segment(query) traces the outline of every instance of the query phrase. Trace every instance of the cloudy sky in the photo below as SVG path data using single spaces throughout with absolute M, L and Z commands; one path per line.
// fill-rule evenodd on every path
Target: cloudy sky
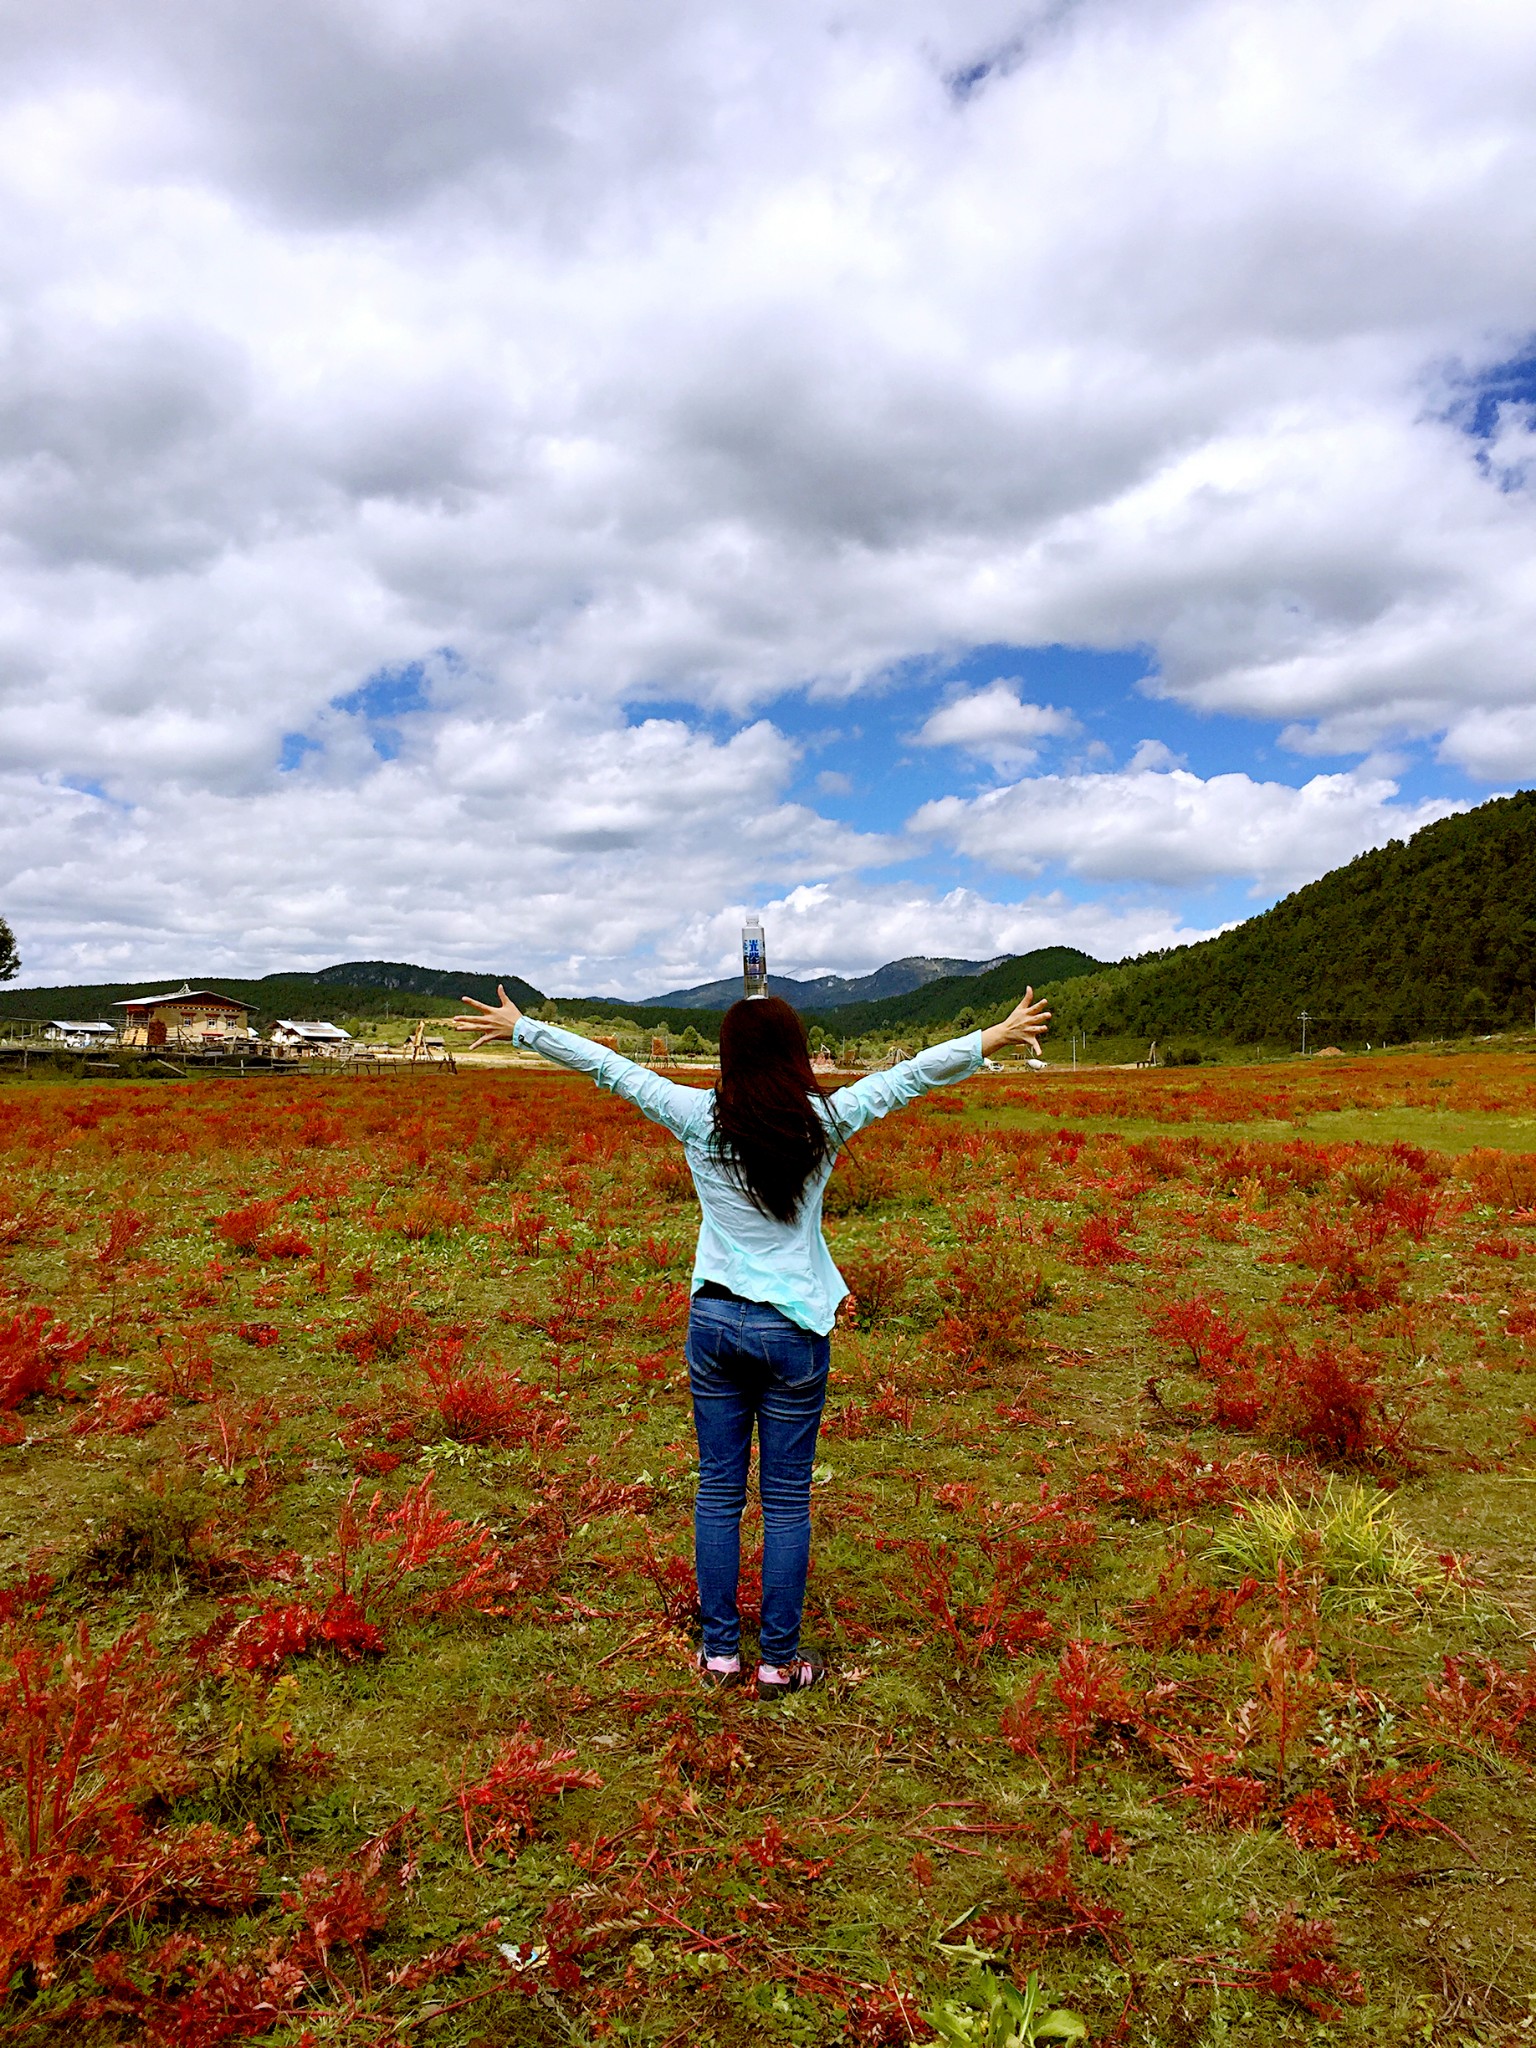
M 764 912 L 774 967 L 858 971 L 909 951 L 981 956 L 1064 940 L 1111 958 L 1237 919 L 1359 851 L 1536 774 L 1536 14 L 1513 0 L 649 0 L 14 0 L 0 10 L 0 897 L 32 983 L 392 958 L 517 970 L 548 990 L 647 993 L 725 970 L 744 906 Z

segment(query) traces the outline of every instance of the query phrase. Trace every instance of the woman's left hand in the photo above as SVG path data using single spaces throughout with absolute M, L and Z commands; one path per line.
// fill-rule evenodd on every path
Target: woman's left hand
M 459 1031 L 476 1031 L 480 1033 L 467 1050 L 473 1050 L 482 1044 L 511 1039 L 522 1013 L 506 994 L 504 987 L 498 983 L 499 1007 L 482 1003 L 473 998 L 461 997 L 459 1001 L 482 1014 L 475 1016 L 458 1016 L 451 1020 L 452 1028 Z

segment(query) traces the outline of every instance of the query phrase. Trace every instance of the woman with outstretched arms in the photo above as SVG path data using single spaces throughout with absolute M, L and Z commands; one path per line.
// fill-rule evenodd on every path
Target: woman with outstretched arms
M 757 1692 L 775 1697 L 815 1685 L 824 1669 L 801 1654 L 800 1630 L 810 1550 L 810 1486 L 837 1306 L 847 1291 L 822 1236 L 822 1197 L 840 1145 L 863 1128 L 932 1089 L 970 1078 L 992 1052 L 1012 1044 L 1038 1045 L 1050 1014 L 1029 989 L 1009 1017 L 835 1090 L 822 1089 L 811 1067 L 804 1024 L 789 1004 L 772 997 L 736 1002 L 721 1022 L 721 1081 L 710 1091 L 680 1085 L 581 1036 L 525 1016 L 499 987 L 499 1006 L 461 999 L 474 1014 L 453 1019 L 455 1029 L 478 1032 L 475 1044 L 506 1039 L 592 1078 L 671 1132 L 683 1145 L 702 1211 L 693 1271 L 686 1352 L 699 1450 L 694 1549 L 704 1639 L 698 1666 L 711 1683 L 740 1683 L 739 1538 L 754 1427 L 757 1433 L 764 1544 Z

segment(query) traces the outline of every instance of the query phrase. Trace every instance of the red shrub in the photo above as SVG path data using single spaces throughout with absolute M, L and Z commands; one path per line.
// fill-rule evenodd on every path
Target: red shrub
M 258 1249 L 262 1259 L 281 1259 L 306 1258 L 314 1256 L 312 1244 L 296 1229 L 289 1228 L 273 1232 L 261 1240 Z
M 351 1594 L 343 1591 L 333 1595 L 322 1612 L 304 1601 L 282 1606 L 268 1605 L 239 1625 L 225 1642 L 220 1662 L 251 1672 L 277 1670 L 287 1658 L 321 1647 L 332 1647 L 350 1661 L 381 1652 L 386 1644 L 383 1629 L 368 1621 L 361 1606 Z
M 868 1328 L 879 1324 L 900 1308 L 912 1271 L 912 1259 L 902 1251 L 871 1251 L 855 1256 L 844 1255 L 840 1267 L 851 1293 L 845 1312 L 857 1327 Z
M 168 1896 L 204 1894 L 219 1903 L 244 1893 L 253 1836 L 238 1844 L 218 1830 L 149 1833 L 139 1809 L 187 1789 L 193 1780 L 174 1723 L 175 1689 L 142 1625 L 133 1627 L 106 1650 L 94 1651 L 84 1628 L 72 1647 L 23 1641 L 12 1650 L 0 1681 L 0 1783 L 12 1793 L 20 1825 L 0 1824 L 0 1983 L 26 1965 L 45 1983 L 54 1973 L 57 1942 L 101 1916 L 105 1925 L 126 1911 L 147 1918 Z
M 91 1340 L 73 1335 L 45 1309 L 35 1308 L 16 1313 L 8 1322 L 0 1322 L 0 1411 L 15 1410 L 28 1397 L 58 1391 L 66 1370 L 87 1355 Z
M 1101 1939 L 1115 1952 L 1114 1934 L 1124 1917 L 1119 1909 L 1083 1894 L 1070 1875 L 1072 1831 L 1069 1827 L 1061 1833 L 1054 1856 L 1040 1866 L 1010 1866 L 1008 1878 L 1023 1903 L 1015 1910 L 984 1912 L 968 1923 L 982 1941 L 1004 1948 L 1038 1950 L 1050 1944 Z
M 319 1635 L 322 1641 L 350 1659 L 382 1651 L 384 1644 L 383 1630 L 367 1620 L 362 1608 L 352 1595 L 344 1591 L 332 1596 L 319 1620 Z
M 1043 1768 L 1040 1748 L 1050 1729 L 1045 1713 L 1036 1704 L 1048 1673 L 1038 1672 L 1024 1692 L 1010 1701 L 1004 1710 L 1000 1724 L 1003 1737 L 1016 1754 L 1028 1757 Z
M 1247 1331 L 1228 1321 L 1206 1296 L 1197 1295 L 1185 1300 L 1166 1303 L 1149 1325 L 1153 1335 L 1188 1349 L 1193 1370 L 1200 1376 L 1218 1381 L 1247 1360 Z
M 25 1201 L 16 1191 L 0 1189 L 0 1248 L 9 1248 L 40 1236 L 42 1232 L 58 1215 L 52 1197 L 45 1192 Z
M 951 1259 L 945 1275 L 934 1284 L 947 1309 L 934 1334 L 939 1349 L 973 1370 L 1009 1366 L 1026 1357 L 1034 1347 L 1034 1336 L 1027 1320 L 1027 1310 L 1049 1304 L 1054 1292 L 1038 1268 L 1023 1266 L 1013 1257 L 1003 1255 L 993 1240 L 984 1256 L 972 1253 Z
M 1471 1185 L 1479 1201 L 1513 1210 L 1529 1209 L 1536 1205 L 1536 1154 L 1517 1154 L 1493 1148 L 1475 1148 L 1456 1161 L 1455 1178 Z
M 1388 1454 L 1399 1457 L 1405 1452 L 1401 1426 L 1387 1416 L 1374 1362 L 1356 1347 L 1340 1347 L 1322 1339 L 1307 1352 L 1288 1342 L 1275 1347 L 1268 1358 L 1273 1399 L 1271 1429 L 1292 1438 L 1314 1455 L 1340 1462 L 1360 1463 Z
M 247 1254 L 254 1254 L 284 1206 L 281 1197 L 255 1202 L 230 1210 L 220 1217 L 215 1227 L 217 1236 L 237 1251 Z
M 467 1968 L 490 1960 L 490 1953 L 486 1946 L 487 1939 L 501 1933 L 502 1921 L 492 1918 L 478 1932 L 462 1935 L 427 1952 L 408 1964 L 398 1966 L 389 1973 L 387 1981 L 391 1989 L 410 1992 Z
M 1084 1829 L 1083 1846 L 1086 1852 L 1097 1859 L 1113 1865 L 1123 1864 L 1129 1858 L 1130 1846 L 1112 1826 L 1095 1821 L 1089 1821 Z
M 1376 1818 L 1378 1839 L 1393 1832 L 1409 1835 L 1439 1832 L 1460 1843 L 1460 1837 L 1425 1809 L 1437 1790 L 1442 1766 L 1433 1763 L 1412 1769 L 1386 1769 L 1367 1776 L 1356 1789 L 1356 1807 Z
M 0 1624 L 12 1624 L 27 1615 L 40 1616 L 43 1607 L 57 1582 L 51 1574 L 43 1571 L 34 1571 L 18 1582 L 0 1589 Z
M 366 1323 L 339 1331 L 334 1340 L 337 1349 L 350 1354 L 359 1368 L 364 1368 L 380 1357 L 395 1357 L 408 1342 L 421 1337 L 427 1329 L 426 1318 L 409 1303 L 397 1304 L 384 1299 L 373 1302 Z M 368 1271 L 371 1288 L 371 1267 Z
M 1369 1247 L 1369 1234 L 1315 1217 L 1309 1226 L 1282 1256 L 1313 1271 L 1318 1276 L 1314 1283 L 1289 1291 L 1286 1297 L 1310 1307 L 1331 1306 L 1352 1314 L 1372 1312 L 1397 1300 L 1402 1288 L 1401 1270 L 1387 1267 Z
M 405 1202 L 388 1211 L 379 1221 L 383 1229 L 396 1231 L 410 1242 L 420 1242 L 467 1226 L 473 1218 L 467 1205 L 441 1188 L 429 1187 L 419 1191 Z
M 548 1226 L 548 1220 L 543 1211 L 525 1208 L 519 1204 L 506 1224 L 500 1227 L 510 1233 L 520 1253 L 527 1258 L 538 1258 L 543 1233 Z
M 696 1615 L 698 1602 L 696 1579 L 691 1561 L 670 1553 L 658 1551 L 648 1535 L 645 1549 L 635 1566 L 650 1582 L 658 1597 L 663 1618 L 671 1622 L 688 1621 Z
M 1269 1789 L 1263 1779 L 1231 1771 L 1231 1754 L 1200 1749 L 1181 1750 L 1170 1748 L 1169 1755 L 1182 1781 L 1180 1789 L 1184 1795 L 1198 1800 L 1212 1818 L 1240 1828 L 1253 1828 L 1262 1817 L 1269 1800 Z
M 1051 1579 L 1066 1575 L 1075 1560 L 1064 1546 L 1048 1541 L 1039 1544 L 1024 1536 L 978 1536 L 973 1539 L 964 1556 L 949 1544 L 915 1540 L 877 1539 L 876 1548 L 900 1550 L 906 1567 L 896 1590 L 900 1600 L 937 1624 L 960 1664 L 975 1666 L 994 1650 L 1009 1656 L 1048 1641 L 1054 1631 L 1040 1608 L 1025 1604 L 1025 1594 Z M 1088 1541 L 1095 1540 L 1089 1526 Z
M 454 1800 L 463 1818 L 466 1847 L 472 1862 L 480 1868 L 488 1849 L 498 1847 L 511 1852 L 519 1840 L 532 1833 L 535 1809 L 574 1788 L 598 1788 L 602 1781 L 595 1771 L 568 1768 L 576 1753 L 573 1749 L 551 1748 L 545 1741 L 531 1736 L 525 1722 L 503 1745 L 487 1775 L 473 1785 L 462 1785 Z
M 1257 1495 L 1271 1496 L 1285 1486 L 1297 1487 L 1313 1469 L 1256 1451 L 1228 1460 L 1208 1459 L 1190 1447 L 1157 1456 L 1148 1455 L 1148 1438 L 1139 1435 L 1108 1445 L 1098 1468 L 1088 1472 L 1077 1489 L 1085 1503 L 1132 1511 L 1137 1519 L 1180 1518 L 1194 1511 Z
M 1088 1218 L 1077 1233 L 1077 1258 L 1082 1265 L 1094 1267 L 1133 1260 L 1135 1254 L 1123 1243 L 1120 1233 L 1126 1226 L 1125 1219 L 1099 1213 Z
M 1443 1658 L 1443 1683 L 1427 1682 L 1420 1720 L 1435 1739 L 1463 1749 L 1485 1742 L 1511 1755 L 1521 1754 L 1521 1731 L 1536 1713 L 1536 1656 L 1528 1657 L 1524 1670 L 1511 1674 L 1490 1657 L 1464 1660 L 1448 1654 Z
M 224 1661 L 246 1671 L 275 1671 L 288 1657 L 308 1650 L 317 1638 L 320 1617 L 314 1608 L 302 1602 L 284 1606 L 266 1606 L 239 1626 L 225 1644 Z
M 135 2018 L 153 2048 L 212 2048 L 266 2033 L 303 1996 L 310 1979 L 300 1964 L 270 1949 L 258 1957 L 235 1961 L 218 1947 L 182 1932 L 139 1956 L 110 1953 L 95 1958 L 93 1973 L 102 1992 L 92 2009 Z
M 1283 1824 L 1286 1834 L 1302 1849 L 1331 1851 L 1347 1862 L 1363 1862 L 1375 1860 L 1377 1852 L 1366 1839 L 1337 1812 L 1332 1798 L 1320 1789 L 1306 1793 L 1292 1802 L 1285 1812 Z
M 1143 1650 L 1160 1655 L 1175 1650 L 1210 1652 L 1220 1648 L 1236 1625 L 1239 1612 L 1257 1598 L 1262 1590 L 1259 1580 L 1246 1576 L 1236 1588 L 1214 1588 L 1193 1579 L 1185 1552 L 1180 1547 L 1162 1566 L 1154 1593 L 1125 1609 L 1120 1625 L 1124 1633 Z
M 496 1365 L 463 1365 L 463 1339 L 446 1339 L 422 1353 L 416 1362 L 428 1382 L 429 1398 L 446 1436 L 470 1444 L 545 1445 L 560 1441 L 574 1427 L 569 1417 L 537 1387 L 526 1384 L 517 1373 Z
M 1152 1321 L 1152 1334 L 1188 1349 L 1191 1370 L 1216 1390 L 1210 1418 L 1217 1426 L 1245 1432 L 1257 1428 L 1264 1406 L 1263 1382 L 1250 1348 L 1247 1330 L 1228 1321 L 1204 1296 L 1168 1303 Z
M 1258 1350 L 1250 1344 L 1247 1332 L 1226 1320 L 1205 1298 L 1198 1297 L 1166 1305 L 1153 1320 L 1153 1333 L 1187 1348 L 1192 1369 L 1217 1390 L 1209 1419 L 1221 1427 L 1291 1440 L 1313 1455 L 1337 1462 L 1355 1463 L 1407 1456 L 1402 1425 L 1388 1414 L 1375 1363 L 1358 1347 L 1321 1340 L 1307 1351 L 1285 1337 Z
M 1439 1221 L 1443 1199 L 1438 1190 L 1420 1187 L 1391 1192 L 1384 1198 L 1382 1206 L 1388 1216 L 1415 1242 L 1423 1242 Z
M 149 1233 L 150 1224 L 147 1218 L 129 1209 L 121 1208 L 114 1211 L 110 1217 L 107 1236 L 96 1254 L 96 1261 L 102 1268 L 110 1268 L 123 1263 Z
M 163 1393 L 151 1393 L 133 1396 L 120 1387 L 109 1385 L 99 1389 L 94 1405 L 71 1424 L 71 1435 L 84 1436 L 108 1431 L 125 1435 L 138 1434 L 164 1419 L 169 1411 L 169 1401 Z
M 283 1895 L 284 1910 L 300 1915 L 303 1928 L 293 1947 L 293 1958 L 308 1970 L 317 1966 L 333 1982 L 332 1952 L 341 1947 L 349 1951 L 357 1968 L 364 1996 L 371 1991 L 371 1970 L 365 1944 L 386 1925 L 391 1909 L 410 1872 L 399 1858 L 403 1836 L 415 1815 L 408 1813 L 362 1846 L 339 1872 L 316 1867 L 302 1874 L 297 1894 Z
M 1280 1915 L 1265 1935 L 1262 1968 L 1230 1982 L 1300 2005 L 1315 2017 L 1326 2020 L 1341 2018 L 1339 2002 L 1364 2004 L 1365 1994 L 1362 1977 L 1336 1961 L 1336 1939 L 1333 1924 L 1326 1920 L 1308 1921 L 1289 1909 Z M 1252 1911 L 1244 1918 L 1252 1931 L 1259 1935 L 1258 1915 Z
M 417 1614 L 447 1615 L 463 1609 L 484 1613 L 503 1613 L 509 1596 L 548 1577 L 541 1561 L 515 1567 L 505 1560 L 485 1530 L 451 1517 L 437 1506 L 432 1496 L 433 1474 L 407 1490 L 397 1507 L 386 1510 L 380 1494 L 375 1494 L 361 1523 L 355 1515 L 355 1484 L 338 1523 L 336 1551 L 321 1564 L 320 1573 L 334 1582 L 338 1595 L 351 1595 L 357 1604 L 351 1614 L 405 1607 Z M 418 1575 L 446 1575 L 446 1583 L 418 1583 Z
M 1078 1774 L 1080 1752 L 1102 1733 L 1140 1727 L 1141 1716 L 1125 1689 L 1123 1669 L 1107 1644 L 1075 1639 L 1064 1647 L 1051 1688 L 1060 1708 L 1054 1732 L 1067 1751 L 1068 1777 L 1074 1782 Z

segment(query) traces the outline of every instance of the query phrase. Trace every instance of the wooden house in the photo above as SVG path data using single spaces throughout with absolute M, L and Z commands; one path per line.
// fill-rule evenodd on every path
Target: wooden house
M 255 1005 L 209 990 L 194 991 L 185 983 L 179 991 L 128 999 L 113 1006 L 123 1011 L 122 1038 L 127 1046 L 183 1046 L 208 1047 L 246 1041 L 256 1036 L 246 1021 Z
M 47 1042 L 61 1045 L 71 1050 L 82 1051 L 109 1043 L 117 1034 L 117 1027 L 110 1023 L 98 1021 L 48 1020 L 42 1035 Z
M 274 1025 L 270 1034 L 273 1047 L 333 1055 L 343 1055 L 349 1051 L 353 1043 L 351 1034 L 341 1027 L 327 1021 L 279 1020 Z

